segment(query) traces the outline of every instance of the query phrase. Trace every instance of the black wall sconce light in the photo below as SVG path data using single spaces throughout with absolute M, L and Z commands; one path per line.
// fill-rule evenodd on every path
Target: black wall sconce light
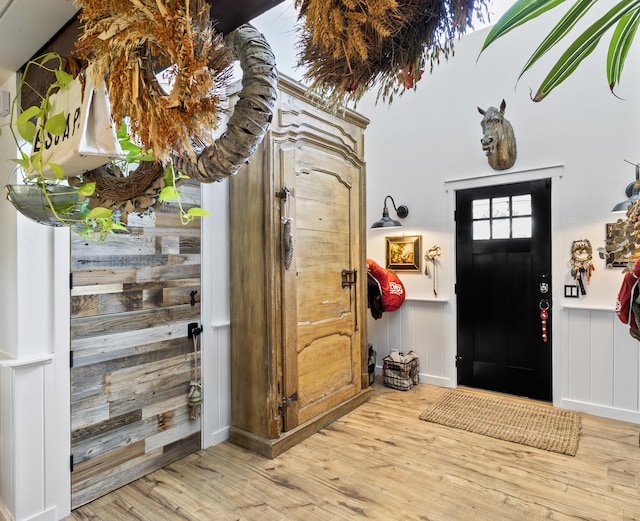
M 396 207 L 394 200 L 391 196 L 386 196 L 384 200 L 384 205 L 382 218 L 372 224 L 371 228 L 396 227 L 403 226 L 399 221 L 391 219 L 389 215 L 387 204 L 387 199 L 390 199 L 398 218 L 404 219 L 408 216 L 409 210 L 407 206 L 403 205 Z
M 625 193 L 628 199 L 619 203 L 615 205 L 611 211 L 612 213 L 617 212 L 626 212 L 629 206 L 633 204 L 638 198 L 640 193 L 640 163 L 635 164 L 626 160 L 624 161 L 635 166 L 635 182 L 630 183 L 625 189 Z

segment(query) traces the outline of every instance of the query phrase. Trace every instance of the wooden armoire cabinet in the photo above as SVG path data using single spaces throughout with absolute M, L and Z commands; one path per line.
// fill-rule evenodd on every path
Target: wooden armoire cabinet
M 230 179 L 231 359 L 231 441 L 269 457 L 274 457 L 366 401 L 370 398 L 367 359 L 366 312 L 367 308 L 364 217 L 365 213 L 365 166 L 363 158 L 364 132 L 369 120 L 349 109 L 333 114 L 323 111 L 298 83 L 281 76 L 277 104 L 269 131 L 248 164 Z

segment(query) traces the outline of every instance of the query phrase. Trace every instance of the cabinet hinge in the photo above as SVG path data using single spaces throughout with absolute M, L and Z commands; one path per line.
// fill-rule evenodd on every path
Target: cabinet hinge
M 282 199 L 285 199 L 290 196 L 293 197 L 295 196 L 295 189 L 284 186 L 282 190 L 275 193 L 275 196 Z
M 283 396 L 280 404 L 278 407 L 281 413 L 284 413 L 288 407 L 290 407 L 292 403 L 298 400 L 298 394 L 296 390 L 290 397 Z
M 73 368 L 73 350 L 70 350 L 69 355 L 69 367 L 72 368 Z
M 73 288 L 73 273 L 70 273 L 69 276 L 69 289 L 72 290 Z
M 70 472 L 73 472 L 74 470 L 74 457 L 72 453 L 70 456 Z

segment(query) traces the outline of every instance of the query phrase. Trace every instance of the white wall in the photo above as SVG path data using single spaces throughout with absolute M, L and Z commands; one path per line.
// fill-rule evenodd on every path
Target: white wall
M 368 221 L 378 220 L 385 194 L 393 195 L 397 204 L 406 204 L 411 210 L 400 233 L 423 235 L 423 251 L 437 243 L 444 249 L 438 268 L 438 300 L 433 303 L 432 280 L 421 273 L 401 273 L 410 302 L 378 323 L 370 320 L 369 338 L 381 357 L 391 348 L 413 349 L 421 355 L 422 380 L 455 387 L 455 269 L 453 195 L 455 189 L 514 181 L 549 174 L 553 179 L 553 198 L 554 372 L 554 404 L 616 418 L 640 421 L 638 345 L 612 314 L 621 280 L 621 269 L 605 269 L 604 262 L 596 257 L 596 271 L 584 297 L 565 300 L 562 287 L 572 281 L 568 264 L 572 240 L 588 238 L 594 249 L 604 245 L 605 223 L 616 221 L 610 211 L 614 204 L 625 198 L 624 187 L 634 179 L 635 169 L 622 160 L 640 161 L 640 77 L 638 49 L 628 59 L 617 98 L 610 94 L 605 77 L 606 45 L 599 49 L 565 82 L 540 103 L 530 101 L 530 89 L 535 89 L 552 63 L 546 58 L 515 85 L 520 69 L 548 28 L 551 12 L 541 20 L 512 32 L 476 59 L 487 30 L 467 36 L 457 44 L 455 57 L 421 80 L 416 92 L 408 92 L 389 107 L 374 104 L 368 97 L 357 108 L 372 120 L 365 139 L 368 177 Z M 514 126 L 518 149 L 517 163 L 502 174 L 489 168 L 480 145 L 480 117 L 476 107 L 498 106 L 503 97 L 507 103 L 506 116 Z M 383 264 L 385 235 L 399 235 L 382 230 L 369 230 L 368 255 Z
M 17 331 L 15 327 L 17 320 L 17 281 L 15 275 L 17 271 L 17 255 L 15 246 L 17 239 L 17 213 L 9 202 L 3 200 L 0 204 L 0 220 L 3 224 L 0 228 L 0 243 L 7 246 L 0 249 L 0 293 L 2 300 L 2 310 L 0 314 L 0 351 L 10 356 L 17 353 Z M 3 138 L 0 138 L 0 155 L 3 174 L 7 180 L 12 166 L 6 159 L 15 155 L 15 146 L 11 140 L 6 138 L 8 132 L 3 128 Z M 8 91 L 13 99 L 16 89 L 15 75 L 0 88 L 0 92 Z M 6 125 L 9 120 L 9 116 L 0 118 L 0 125 Z

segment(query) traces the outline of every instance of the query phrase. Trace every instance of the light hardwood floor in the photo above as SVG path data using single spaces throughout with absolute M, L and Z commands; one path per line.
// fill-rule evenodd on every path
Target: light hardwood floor
M 277 458 L 266 459 L 226 442 L 189 456 L 74 511 L 65 521 L 84 520 L 106 521 L 131 520 L 147 521 L 180 520 L 216 521 L 237 520 L 255 521 L 298 520 L 306 521 L 401 520 L 449 521 L 556 520 L 619 521 L 640 520 L 640 470 L 639 425 L 582 415 L 582 433 L 577 455 L 572 457 L 531 448 L 421 421 L 417 416 L 447 389 L 421 384 L 406 392 L 385 388 L 379 380 L 373 386 L 373 399 Z

